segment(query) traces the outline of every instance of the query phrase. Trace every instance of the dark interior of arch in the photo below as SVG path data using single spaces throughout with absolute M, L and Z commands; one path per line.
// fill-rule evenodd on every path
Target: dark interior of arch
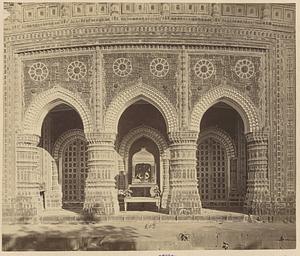
M 50 153 L 54 144 L 59 137 L 65 132 L 72 129 L 83 129 L 83 125 L 82 120 L 78 112 L 69 106 L 65 104 L 60 104 L 52 109 L 46 116 L 43 121 L 42 128 L 41 137 L 40 141 L 39 146 L 45 149 Z
M 232 107 L 227 104 L 222 102 L 218 102 L 207 110 L 203 116 L 200 125 L 200 131 L 202 131 L 210 127 L 216 127 L 220 128 L 225 131 L 233 138 L 235 137 L 239 129 L 240 130 L 244 131 L 244 124 L 242 119 L 239 113 Z
M 128 107 L 122 114 L 119 120 L 118 127 L 118 133 L 119 139 L 123 138 L 129 131 L 141 125 L 145 125 L 149 126 L 158 130 L 167 138 L 167 131 L 165 119 L 158 109 L 148 102 L 143 100 L 139 100 L 133 104 Z

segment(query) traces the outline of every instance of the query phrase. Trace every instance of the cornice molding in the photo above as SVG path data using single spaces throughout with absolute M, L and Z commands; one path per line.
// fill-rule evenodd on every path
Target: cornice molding
M 77 2 L 75 3 L 15 3 L 5 5 L 5 9 L 11 14 L 8 20 L 7 29 L 32 30 L 40 27 L 51 26 L 57 27 L 66 24 L 85 24 L 106 23 L 113 24 L 122 22 L 129 23 L 153 22 L 166 23 L 166 22 L 197 23 L 204 21 L 215 22 L 227 22 L 235 24 L 251 24 L 256 25 L 263 24 L 267 24 L 280 27 L 294 26 L 295 4 L 253 4 L 205 3 L 120 3 L 115 2 L 111 3 L 89 3 Z M 282 14 L 276 16 L 275 6 Z M 289 11 L 289 16 L 285 14 Z

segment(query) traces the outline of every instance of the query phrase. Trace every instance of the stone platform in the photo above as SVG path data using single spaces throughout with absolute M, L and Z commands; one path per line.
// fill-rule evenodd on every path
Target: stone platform
M 216 210 L 206 209 L 202 209 L 202 214 L 197 216 L 185 215 L 175 216 L 156 212 L 148 211 L 122 211 L 114 215 L 108 216 L 98 216 L 93 219 L 88 219 L 83 216 L 77 212 L 64 210 L 49 211 L 45 211 L 37 218 L 36 222 L 39 223 L 49 224 L 66 223 L 81 223 L 90 222 L 94 223 L 103 222 L 119 222 L 126 221 L 124 222 L 137 221 L 151 221 L 162 222 L 195 221 L 229 221 L 242 222 L 248 220 L 248 216 L 244 214 L 235 212 L 231 212 Z

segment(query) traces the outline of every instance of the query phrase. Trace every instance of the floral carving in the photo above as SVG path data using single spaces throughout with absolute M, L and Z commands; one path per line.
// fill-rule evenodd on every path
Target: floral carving
M 207 79 L 211 77 L 215 71 L 214 65 L 213 65 L 211 61 L 205 59 L 201 59 L 195 64 L 194 69 L 195 73 L 199 78 L 203 79 Z
M 240 59 L 242 60 L 238 60 L 235 66 L 235 72 L 237 76 L 243 79 L 247 79 L 251 78 L 254 74 L 255 70 L 253 62 L 247 59 Z
M 158 77 L 162 77 L 166 76 L 169 70 L 169 64 L 167 60 L 162 58 L 156 58 L 152 60 L 150 64 L 150 71 L 152 74 L 153 75 Z
M 87 70 L 86 66 L 83 62 L 79 61 L 74 61 L 70 63 L 67 68 L 67 72 L 70 79 L 75 80 L 79 80 L 85 77 L 87 72 Z
M 29 75 L 32 80 L 40 82 L 46 79 L 49 73 L 49 71 L 47 67 L 44 63 L 40 62 L 39 62 L 32 64 L 28 72 Z
M 132 65 L 130 60 L 126 58 L 119 58 L 115 60 L 113 64 L 113 70 L 116 75 L 123 77 L 128 76 L 132 71 Z

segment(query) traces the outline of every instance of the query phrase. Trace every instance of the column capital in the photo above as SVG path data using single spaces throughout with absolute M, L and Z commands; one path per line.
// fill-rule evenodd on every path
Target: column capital
M 246 136 L 247 142 L 250 143 L 267 143 L 268 141 L 268 135 L 263 131 L 257 131 L 255 132 L 247 133 Z
M 40 140 L 40 136 L 39 135 L 31 134 L 18 134 L 17 137 L 17 145 L 20 146 L 37 146 Z
M 114 133 L 102 133 L 96 132 L 94 133 L 86 133 L 85 135 L 87 140 L 89 144 L 109 144 L 114 143 L 116 138 L 116 134 Z
M 194 131 L 177 131 L 175 132 L 171 132 L 168 134 L 170 139 L 171 143 L 175 144 L 186 143 L 196 143 L 198 138 L 198 132 Z

